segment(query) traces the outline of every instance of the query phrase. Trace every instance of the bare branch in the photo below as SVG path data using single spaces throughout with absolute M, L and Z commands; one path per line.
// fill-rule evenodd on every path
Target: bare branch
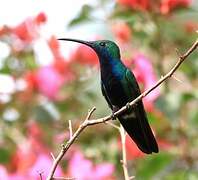
M 49 174 L 47 178 L 47 180 L 51 180 L 52 179 L 59 162 L 63 157 L 67 151 L 77 138 L 84 129 L 89 126 L 106 122 L 107 121 L 111 120 L 112 116 L 110 115 L 102 118 L 89 120 L 91 119 L 90 118 L 93 113 L 96 109 L 97 108 L 92 108 L 92 110 L 88 112 L 88 114 L 85 120 L 79 127 L 73 135 L 65 145 L 63 145 L 61 150 L 57 157 L 54 161 L 51 169 Z M 162 76 L 158 82 L 149 89 L 144 92 L 139 96 L 131 102 L 129 104 L 131 107 L 139 101 L 146 96 L 152 91 L 160 85 L 165 81 L 170 78 L 183 62 L 198 46 L 198 38 L 189 49 L 184 54 L 179 57 L 179 59 L 172 69 L 164 76 Z M 126 111 L 127 107 L 125 106 L 114 113 L 115 118 L 116 117 Z
M 126 150 L 126 143 L 125 145 L 126 141 L 126 133 L 123 127 L 122 128 L 121 124 L 119 130 L 121 139 L 122 151 L 122 165 L 124 174 L 125 180 L 130 180 L 130 179 L 127 167 L 127 163 Z

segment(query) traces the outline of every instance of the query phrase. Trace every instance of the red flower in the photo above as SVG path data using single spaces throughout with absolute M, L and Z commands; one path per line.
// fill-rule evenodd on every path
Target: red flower
M 98 58 L 95 52 L 91 49 L 86 46 L 82 45 L 80 45 L 72 55 L 71 57 L 71 61 L 74 61 L 82 64 L 89 65 L 95 66 L 94 65 L 98 64 Z
M 9 27 L 4 25 L 5 26 L 1 26 L 0 29 L 0 37 L 9 33 L 10 33 L 10 28 Z
M 51 37 L 48 41 L 48 45 L 52 52 L 53 56 L 57 58 L 58 56 L 58 58 L 63 55 L 60 55 L 60 47 L 59 42 L 56 38 L 55 36 L 51 36 Z
M 17 26 L 13 28 L 11 28 L 13 34 L 19 38 L 20 40 L 26 42 L 24 43 L 29 43 L 31 42 L 39 36 L 38 27 L 40 24 L 45 22 L 46 20 L 46 15 L 45 17 L 44 13 L 42 13 L 38 14 L 35 18 L 28 18 L 23 22 Z
M 53 63 L 52 65 L 58 72 L 64 76 L 65 80 L 69 81 L 73 79 L 74 77 L 74 71 L 73 73 L 71 66 L 70 68 L 72 61 L 69 61 L 64 58 L 62 54 L 61 54 L 59 41 L 57 40 L 55 36 L 52 36 L 48 41 L 48 45 L 53 55 Z
M 27 83 L 27 88 L 33 90 L 37 87 L 37 82 L 35 74 L 35 72 L 31 71 L 32 72 L 28 72 L 26 73 L 24 78 Z
M 119 42 L 120 41 L 122 43 L 128 42 L 130 40 L 131 36 L 131 30 L 129 26 L 125 23 L 118 23 L 116 24 L 112 27 L 112 28 L 115 35 Z
M 144 153 L 139 149 L 135 143 L 127 133 L 126 138 L 125 144 L 126 148 L 127 159 L 131 160 L 134 159 L 139 158 L 143 158 L 145 155 L 145 153 Z M 118 144 L 121 150 L 121 146 L 122 146 L 120 138 L 119 137 Z M 164 147 L 162 143 L 162 147 L 165 148 L 166 144 L 164 144 Z M 153 131 L 154 135 L 156 134 Z M 168 144 L 167 145 L 168 147 Z
M 127 158 L 131 160 L 135 158 L 140 158 L 144 157 L 144 153 L 139 150 L 137 146 L 133 141 L 129 135 L 126 136 L 126 140 L 125 144 L 126 142 L 127 157 Z
M 186 31 L 190 33 L 194 33 L 197 29 L 198 31 L 198 23 L 194 21 L 195 22 L 191 21 L 187 21 L 189 22 L 186 22 L 185 27 Z
M 127 7 L 129 7 L 136 10 L 148 10 L 150 3 L 150 1 L 148 0 L 117 0 L 118 3 Z
M 177 8 L 184 7 L 184 8 L 190 6 L 190 5 L 192 1 L 193 0 L 161 0 L 161 5 L 160 9 L 162 14 L 167 14 L 173 10 Z
M 126 149 L 127 159 L 131 160 L 133 159 L 140 158 L 144 157 L 144 153 L 139 150 L 137 146 L 128 134 L 126 135 L 126 139 L 125 143 Z M 121 140 L 119 137 L 118 144 L 118 145 L 121 151 L 122 143 L 121 145 Z
M 37 25 L 39 25 L 46 22 L 47 20 L 47 18 L 44 12 L 42 12 L 38 14 L 34 20 Z
M 26 88 L 25 88 L 23 92 L 22 90 L 18 97 L 20 101 L 22 101 L 24 103 L 28 103 L 32 101 L 32 97 L 37 87 L 37 83 L 36 76 L 34 71 L 29 71 L 24 74 L 23 79 L 24 79 Z
M 36 30 L 34 25 L 32 21 L 32 19 L 26 19 L 26 20 L 14 28 L 12 30 L 13 34 L 14 34 L 21 40 L 26 42 L 30 42 L 38 36 L 38 32 Z

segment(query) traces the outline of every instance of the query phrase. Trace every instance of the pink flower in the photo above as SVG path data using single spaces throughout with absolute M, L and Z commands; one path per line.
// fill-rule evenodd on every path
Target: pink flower
M 60 89 L 64 82 L 64 79 L 53 66 L 44 66 L 46 67 L 42 67 L 37 71 L 36 75 L 38 90 L 44 95 L 51 99 L 56 99 L 58 97 L 58 93 Z
M 156 76 L 153 70 L 152 64 L 151 64 L 150 60 L 143 55 L 139 54 L 133 58 L 133 62 L 135 67 L 133 70 L 134 73 L 136 77 L 138 82 L 143 84 L 143 89 L 146 90 L 150 88 L 155 84 L 157 80 L 156 81 Z M 154 90 L 148 95 L 143 99 L 143 101 L 148 111 L 152 111 L 153 108 L 153 104 L 155 100 L 156 100 L 160 93 L 158 88 Z
M 4 180 L 8 180 L 8 176 L 6 168 L 4 166 L 0 165 L 0 179 Z
M 109 177 L 110 180 L 110 176 L 111 177 L 114 170 L 114 166 L 112 164 L 108 163 L 103 163 L 98 165 L 95 167 L 95 172 L 94 172 L 92 177 L 96 177 L 97 180 L 108 179 L 107 177 Z
M 45 146 L 43 140 L 43 134 L 41 129 L 37 123 L 35 122 L 31 122 L 27 127 L 27 139 L 19 143 L 16 151 L 12 156 L 11 160 L 9 164 L 9 169 L 13 170 L 10 173 L 7 169 L 8 178 L 10 180 L 40 180 L 40 175 L 38 174 L 41 174 L 43 179 L 45 179 L 48 174 L 53 161 L 52 157 L 49 155 L 49 151 Z M 60 166 L 58 166 L 55 175 L 60 176 L 64 175 L 63 174 L 61 170 Z M 0 167 L 0 180 L 1 178 L 1 165 Z
M 25 179 L 34 180 L 29 177 L 24 175 L 22 175 L 19 174 L 15 173 L 17 174 L 13 173 L 15 174 L 10 174 L 9 176 L 9 180 L 27 180 Z
M 70 177 L 82 180 L 90 180 L 94 178 L 96 180 L 100 180 L 107 179 L 111 177 L 114 170 L 114 166 L 112 164 L 108 163 L 103 163 L 99 165 L 95 165 L 94 167 L 93 163 L 89 160 L 84 158 L 83 154 L 79 151 L 78 151 L 76 152 L 75 152 L 69 163 L 69 171 Z
M 9 173 L 5 167 L 1 165 L 0 166 L 0 180 L 26 180 L 27 178 L 27 176 L 25 175 L 21 175 L 17 173 Z M 32 178 L 31 180 L 33 180 Z M 29 177 L 28 178 L 29 180 Z
M 39 155 L 36 160 L 32 167 L 29 169 L 28 173 L 29 177 L 33 178 L 34 179 L 39 179 L 37 180 L 41 179 L 39 177 L 39 173 L 41 173 L 43 179 L 47 179 L 46 178 L 49 173 L 50 169 L 52 165 L 52 160 L 53 162 L 52 158 L 44 154 L 39 154 Z M 62 172 L 59 166 L 58 167 L 55 172 L 55 177 L 60 177 L 62 174 Z
M 18 170 L 12 173 L 8 172 L 6 168 L 1 165 L 0 166 L 0 179 L 3 180 L 27 180 L 25 179 L 34 180 L 40 180 L 40 174 L 41 174 L 43 179 L 47 179 L 46 178 L 49 173 L 52 163 L 52 158 L 42 153 L 38 155 L 33 165 L 25 168 L 24 171 L 20 171 Z M 62 176 L 63 174 L 61 170 L 60 166 L 58 166 L 55 172 L 55 176 L 58 177 Z M 22 161 L 18 161 L 19 165 L 21 163 L 25 163 Z M 22 153 L 21 155 L 23 155 Z

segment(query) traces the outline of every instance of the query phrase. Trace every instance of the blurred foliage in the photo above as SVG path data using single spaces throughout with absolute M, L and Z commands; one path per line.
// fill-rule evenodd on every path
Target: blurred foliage
M 57 153 L 60 149 L 60 144 L 64 142 L 69 138 L 68 125 L 68 120 L 72 120 L 72 126 L 74 131 L 86 116 L 87 110 L 93 106 L 98 107 L 94 117 L 103 117 L 110 112 L 100 91 L 99 68 L 96 55 L 83 46 L 79 46 L 66 58 L 61 54 L 60 44 L 54 36 L 47 38 L 46 43 L 52 55 L 52 60 L 47 66 L 40 65 L 34 45 L 41 38 L 40 29 L 45 26 L 46 20 L 43 13 L 33 18 L 29 18 L 16 27 L 0 26 L 0 43 L 6 46 L 9 52 L 6 57 L 1 59 L 0 74 L 0 164 L 4 166 L 10 174 L 20 174 L 30 178 L 25 172 L 29 171 L 40 154 L 44 153 L 50 158 L 50 152 Z M 131 0 L 111 2 L 110 0 L 102 0 L 90 5 L 84 5 L 76 17 L 71 20 L 66 30 L 76 27 L 80 28 L 82 24 L 89 26 L 100 22 L 102 30 L 95 31 L 95 36 L 114 40 L 120 46 L 123 61 L 133 70 L 137 70 L 141 75 L 138 80 L 146 77 L 153 77 L 158 79 L 166 73 L 175 63 L 181 54 L 187 50 L 196 39 L 198 26 L 197 18 L 198 12 L 198 5 L 196 1 L 169 1 L 148 1 L 136 2 Z M 198 179 L 198 110 L 198 51 L 195 51 L 181 66 L 170 80 L 162 85 L 153 99 L 144 102 L 150 122 L 155 133 L 160 149 L 159 154 L 147 155 L 140 154 L 133 144 L 128 144 L 129 149 L 127 151 L 130 175 L 135 175 L 137 180 L 154 179 L 175 180 Z M 115 168 L 113 174 L 108 175 L 108 179 L 124 179 L 120 161 L 121 155 L 119 132 L 106 124 L 102 124 L 88 128 L 81 135 L 66 156 L 62 163 L 62 176 L 74 176 L 70 170 L 70 163 L 75 151 L 80 151 L 96 165 L 104 162 L 111 163 Z M 139 54 L 144 56 L 148 65 L 152 65 L 152 72 L 138 69 L 136 61 Z M 147 79 L 139 83 L 143 90 L 147 88 Z M 27 28 L 31 23 L 31 30 Z

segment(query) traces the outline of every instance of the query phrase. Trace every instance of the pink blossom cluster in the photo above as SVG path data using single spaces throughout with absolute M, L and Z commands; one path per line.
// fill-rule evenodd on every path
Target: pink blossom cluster
M 53 159 L 48 148 L 44 144 L 43 140 L 43 135 L 44 135 L 42 130 L 36 122 L 32 122 L 28 127 L 27 139 L 19 144 L 15 152 L 12 156 L 9 164 L 5 166 L 2 164 L 0 164 L 0 179 L 5 180 L 40 180 L 42 175 L 42 179 L 46 179 L 48 175 L 52 165 Z M 91 179 L 93 177 L 97 180 L 102 180 L 104 179 L 113 180 L 114 165 L 110 163 L 103 163 L 95 165 L 91 160 L 87 159 L 79 148 L 74 150 L 72 154 L 68 160 L 68 167 L 64 169 L 59 166 L 56 170 L 54 177 L 69 177 L 78 179 L 83 180 Z

